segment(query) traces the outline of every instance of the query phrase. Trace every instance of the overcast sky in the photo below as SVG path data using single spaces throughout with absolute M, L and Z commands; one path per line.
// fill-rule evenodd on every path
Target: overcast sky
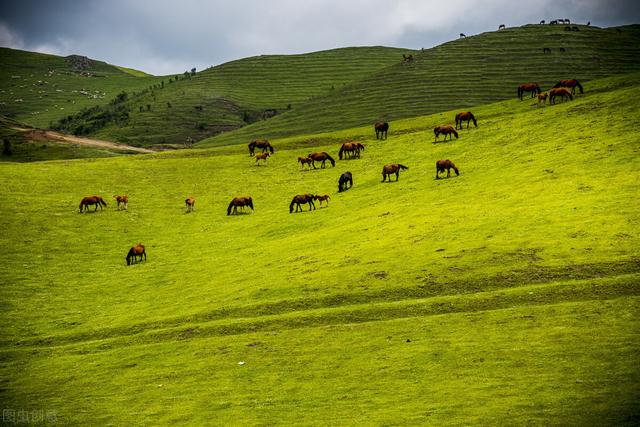
M 497 29 L 498 25 L 515 26 L 558 18 L 570 18 L 572 22 L 587 23 L 603 27 L 635 23 L 640 23 L 640 1 L 636 0 L 305 0 L 208 0 L 14 0 L 0 0 L 0 46 L 62 55 L 79 54 L 160 75 L 182 72 L 193 67 L 201 69 L 235 59 L 262 54 L 299 53 L 349 46 L 381 45 L 411 48 L 431 47 L 457 37 L 460 32 L 470 35 Z

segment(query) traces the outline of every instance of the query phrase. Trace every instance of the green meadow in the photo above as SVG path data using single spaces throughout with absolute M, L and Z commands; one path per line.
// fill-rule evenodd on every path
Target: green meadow
M 433 126 L 453 122 L 456 109 L 391 122 L 388 140 L 376 141 L 371 125 L 321 133 L 306 132 L 271 140 L 276 152 L 264 165 L 257 166 L 244 144 L 139 156 L 0 164 L 4 184 L 0 189 L 0 290 L 0 394 L 5 408 L 55 411 L 57 423 L 91 425 L 169 424 L 272 425 L 633 425 L 639 420 L 640 371 L 638 367 L 640 274 L 638 116 L 640 73 L 592 80 L 574 101 L 545 107 L 513 99 L 472 107 L 480 126 L 461 130 L 458 140 L 434 143 Z M 299 193 L 331 194 L 330 207 L 289 214 L 290 198 Z M 337 160 L 335 168 L 303 170 L 295 160 L 313 151 L 326 151 Z M 226 216 L 227 203 L 237 195 L 252 195 L 256 211 Z M 340 143 L 354 139 L 366 145 L 360 159 L 338 161 Z M 81 197 L 100 193 L 109 205 L 102 211 L 78 214 Z M 449 158 L 457 164 L 461 175 L 435 180 L 435 160 Z M 386 162 L 408 165 L 397 182 L 381 183 L 381 169 Z M 124 257 L 130 246 L 145 243 L 149 260 L 127 267 Z M 337 178 L 346 170 L 353 172 L 354 187 L 337 194 Z M 111 196 L 129 194 L 129 211 L 118 211 Z M 195 212 L 186 214 L 184 198 L 196 197 Z

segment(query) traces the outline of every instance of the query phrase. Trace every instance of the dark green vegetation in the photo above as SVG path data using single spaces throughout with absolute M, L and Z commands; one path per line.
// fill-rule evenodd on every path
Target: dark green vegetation
M 433 145 L 433 125 L 452 121 L 456 110 L 393 122 L 389 140 L 375 142 L 370 124 L 341 131 L 272 139 L 277 151 L 264 166 L 255 166 L 244 145 L 123 158 L 0 165 L 4 185 L 0 189 L 0 282 L 0 391 L 5 408 L 55 410 L 60 424 L 150 424 L 461 425 L 637 424 L 639 380 L 640 215 L 637 208 L 640 159 L 638 146 L 640 73 L 590 82 L 575 101 L 544 108 L 516 99 L 471 108 L 479 119 L 479 128 L 460 131 L 460 139 Z M 360 160 L 338 161 L 335 168 L 302 172 L 295 158 L 317 150 L 336 155 L 341 142 L 358 138 L 367 146 Z M 291 196 L 307 192 L 332 194 L 329 208 L 289 215 Z M 226 205 L 234 195 L 253 195 L 255 213 L 226 217 Z M 99 193 L 111 204 L 103 211 L 79 215 L 76 208 L 82 196 Z M 435 181 L 434 161 L 451 158 L 461 170 L 460 176 Z M 380 184 L 382 164 L 398 162 L 409 166 L 397 182 Z M 124 258 L 130 245 L 144 242 L 149 256 L 147 261 L 127 268 Z M 347 169 L 354 173 L 354 187 L 341 195 L 336 192 L 338 175 Z M 115 210 L 111 194 L 130 194 L 129 212 Z M 195 213 L 185 214 L 184 199 L 191 194 L 197 199 Z

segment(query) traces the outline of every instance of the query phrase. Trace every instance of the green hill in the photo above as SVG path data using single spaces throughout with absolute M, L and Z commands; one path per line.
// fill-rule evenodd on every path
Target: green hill
M 479 127 L 461 131 L 459 139 L 434 145 L 432 127 L 450 118 L 457 110 L 391 122 L 393 132 L 387 141 L 374 141 L 369 125 L 339 131 L 272 139 L 277 149 L 266 166 L 257 166 L 243 146 L 105 159 L 0 165 L 0 228 L 0 375 L 4 408 L 52 411 L 59 424 L 383 425 L 592 425 L 636 424 L 639 414 L 640 371 L 638 367 L 640 280 L 640 217 L 637 206 L 640 171 L 638 148 L 640 73 L 591 81 L 585 94 L 572 102 L 543 107 L 513 99 L 472 108 L 481 119 Z M 336 155 L 340 142 L 356 138 L 367 146 L 360 159 L 337 162 L 336 168 L 301 170 L 295 159 L 317 149 Z M 291 196 L 305 192 L 331 194 L 329 207 L 290 215 Z M 246 194 L 253 196 L 256 211 L 236 216 L 225 215 L 230 198 Z M 77 214 L 81 196 L 103 194 L 109 203 L 104 212 Z M 434 161 L 447 157 L 460 167 L 460 176 L 435 180 Z M 397 182 L 381 184 L 381 166 L 395 161 L 409 166 Z M 147 245 L 148 261 L 127 267 L 124 258 L 129 247 L 139 241 Z M 336 179 L 346 169 L 354 173 L 354 188 L 338 195 Z M 129 211 L 117 211 L 110 195 L 128 193 Z M 191 194 L 196 198 L 195 213 L 186 214 L 183 200 Z

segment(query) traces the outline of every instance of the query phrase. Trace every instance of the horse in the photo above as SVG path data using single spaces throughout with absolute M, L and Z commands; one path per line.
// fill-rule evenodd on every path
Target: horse
M 532 98 L 537 94 L 541 93 L 541 89 L 539 85 L 536 83 L 526 83 L 518 86 L 518 96 L 522 101 L 524 92 L 531 92 L 531 96 Z
M 551 49 L 546 47 L 544 47 L 543 50 L 543 54 L 546 53 L 551 53 Z
M 347 171 L 342 174 L 341 175 L 338 182 L 338 191 L 339 193 L 345 191 L 353 186 L 352 172 Z M 347 184 L 349 184 L 348 188 Z
M 325 164 L 326 160 L 329 160 L 332 166 L 335 166 L 335 161 L 328 153 L 324 152 L 313 152 L 315 153 L 311 153 L 306 157 L 311 158 L 313 168 L 316 169 L 315 162 L 317 161 L 321 161 L 321 168 L 325 168 Z
M 440 134 L 444 134 L 445 136 L 445 141 L 446 141 L 447 134 L 448 135 L 451 141 L 452 137 L 451 138 L 452 133 L 458 140 L 458 134 L 456 130 L 450 125 L 439 125 L 434 128 L 434 133 L 435 137 L 434 144 L 439 138 Z
M 558 24 L 558 20 L 553 20 L 549 22 L 549 25 L 554 25 Z
M 143 245 L 139 243 L 138 244 L 132 247 L 129 251 L 125 259 L 126 259 L 127 265 L 131 265 L 132 259 L 132 257 L 134 262 L 138 262 L 136 257 L 140 257 L 141 262 L 144 255 L 144 259 L 146 262 L 147 258 L 146 251 L 144 245 Z
M 236 197 L 229 203 L 227 211 L 227 215 L 230 215 L 233 207 L 233 213 L 237 215 L 237 208 L 239 207 L 244 208 L 245 206 L 249 206 L 253 212 L 254 208 L 252 198 L 248 196 L 244 197 Z
M 309 211 L 316 208 L 314 202 L 315 196 L 312 194 L 305 194 L 301 195 L 295 195 L 290 205 L 290 213 L 292 213 L 294 204 L 296 205 L 296 212 L 302 211 L 301 204 L 309 204 Z
M 403 62 L 405 62 L 405 63 L 413 61 L 413 59 L 414 59 L 412 54 L 408 54 L 408 55 L 403 54 Z
M 506 29 L 506 28 L 505 24 L 500 24 L 498 28 L 498 30 Z
M 460 33 L 460 38 L 466 38 L 466 35 L 464 33 Z
M 374 124 L 374 128 L 376 135 L 376 139 L 383 139 L 383 135 L 385 140 L 386 139 L 387 139 L 388 130 L 390 125 L 386 122 L 377 122 Z
M 301 164 L 301 168 L 303 168 L 305 164 L 310 168 L 312 163 L 313 162 L 311 158 L 307 157 L 298 157 L 298 164 L 299 162 Z
M 128 196 L 126 195 L 115 195 L 112 197 L 116 200 L 117 204 L 117 208 L 119 211 L 120 207 L 120 204 L 123 204 L 124 209 L 127 210 L 128 210 Z
M 566 49 L 564 47 L 560 47 L 559 50 L 561 52 L 566 52 Z
M 439 179 L 439 173 L 445 171 L 446 168 L 447 172 L 447 177 L 450 177 L 450 169 L 454 169 L 456 176 L 459 176 L 459 171 L 457 167 L 455 166 L 453 162 L 448 159 L 444 160 L 440 160 L 436 161 L 436 174 L 435 179 Z
M 364 145 L 360 143 L 355 141 L 343 143 L 340 149 L 339 154 L 339 159 L 342 160 L 343 158 L 343 152 L 345 156 L 345 159 L 348 154 L 349 158 L 354 157 L 360 157 L 360 151 L 364 149 Z
M 575 79 L 566 79 L 560 81 L 553 86 L 553 88 L 570 88 L 572 94 L 575 94 L 575 89 L 577 86 L 579 90 L 582 95 L 584 93 L 582 85 Z
M 469 127 L 470 121 L 473 121 L 475 127 L 477 127 L 477 121 L 474 116 L 471 112 L 461 112 L 455 115 L 455 129 L 458 129 L 458 125 L 459 125 L 461 130 L 462 128 L 462 122 L 465 121 L 467 122 L 467 130 Z
M 88 196 L 83 198 L 80 203 L 79 207 L 80 213 L 88 211 L 88 205 L 96 205 L 94 211 L 98 211 L 97 210 L 99 206 L 101 210 L 103 210 L 103 206 L 107 206 L 106 202 L 105 202 L 101 196 L 93 195 L 95 196 Z
M 328 194 L 324 194 L 326 195 L 315 195 L 313 199 L 319 201 L 320 207 L 321 209 L 322 207 L 322 202 L 325 201 L 328 208 L 328 205 L 330 197 Z
M 268 140 L 264 139 L 259 139 L 251 142 L 248 145 L 250 156 L 254 156 L 255 148 L 261 148 L 263 153 L 268 150 L 272 155 L 274 153 L 274 149 L 273 147 Z
M 187 212 L 192 212 L 195 208 L 195 199 L 191 196 L 186 199 L 185 198 L 185 203 L 187 210 Z
M 573 101 L 573 96 L 572 94 L 568 89 L 564 88 L 554 88 L 549 91 L 549 104 L 555 104 L 555 98 L 558 96 L 562 97 L 563 102 L 566 98 L 568 98 Z
M 382 182 L 386 182 L 385 181 L 388 175 L 389 179 L 389 182 L 391 182 L 391 174 L 395 174 L 397 183 L 399 176 L 399 172 L 402 168 L 402 170 L 406 170 L 409 168 L 405 166 L 400 164 L 388 164 L 383 166 L 382 174 L 383 178 Z
M 270 158 L 270 154 L 269 152 L 265 152 L 263 153 L 259 153 L 255 155 L 256 163 L 260 160 L 264 160 L 263 161 L 266 165 L 266 161 L 269 156 Z
M 546 92 L 542 93 L 537 95 L 538 102 L 538 104 L 539 106 L 541 102 L 543 105 L 546 104 L 547 97 L 550 95 Z
M 545 20 L 541 20 L 540 23 L 540 25 L 544 25 L 545 24 Z

